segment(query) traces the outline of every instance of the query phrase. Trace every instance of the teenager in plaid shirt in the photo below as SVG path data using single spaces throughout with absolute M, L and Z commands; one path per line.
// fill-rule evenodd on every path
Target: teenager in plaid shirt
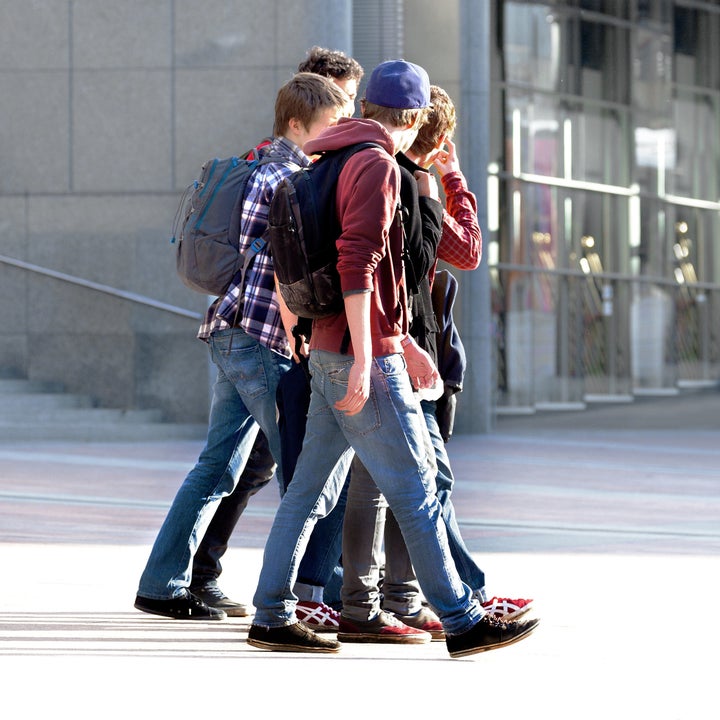
M 264 433 L 260 432 L 234 492 L 222 500 L 198 547 L 193 560 L 190 591 L 209 605 L 224 610 L 228 616 L 241 617 L 251 614 L 251 607 L 227 597 L 221 589 L 218 581 L 222 571 L 221 559 L 227 550 L 233 531 L 248 501 L 248 488 L 261 487 L 272 478 L 276 467 Z M 298 604 L 298 611 L 306 610 L 310 616 L 322 616 L 333 612 L 331 608 L 312 601 L 312 595 L 304 596 L 302 583 L 307 580 L 314 582 L 318 575 L 325 576 L 327 566 L 340 557 L 341 533 L 338 528 L 342 518 L 344 501 L 331 516 L 324 519 L 316 526 L 298 575 L 295 591 L 304 601 Z M 315 46 L 309 50 L 305 59 L 298 65 L 297 72 L 311 72 L 328 78 L 346 94 L 346 114 L 354 115 L 357 89 L 364 73 L 362 66 L 355 60 L 341 51 Z M 306 381 L 303 369 L 299 364 L 283 377 L 282 401 L 292 404 L 292 413 L 288 413 L 287 403 L 282 409 L 284 413 L 280 427 L 284 461 L 280 477 L 285 485 L 291 480 L 296 445 L 301 444 L 304 427 L 303 398 L 288 398 L 287 388 L 304 387 Z M 337 597 L 339 601 L 339 582 L 337 582 Z M 211 322 L 215 319 L 212 314 L 207 321 Z
M 222 497 L 234 491 L 261 427 L 281 474 L 279 433 L 276 420 L 276 387 L 281 376 L 290 369 L 292 358 L 277 302 L 271 258 L 266 249 L 256 255 L 247 273 L 245 288 L 238 287 L 239 274 L 224 297 L 215 300 L 197 336 L 207 342 L 217 373 L 210 413 L 207 442 L 197 462 L 180 487 L 156 539 L 139 584 L 135 607 L 148 613 L 182 619 L 223 620 L 227 613 L 209 605 L 189 591 L 193 555 Z M 283 178 L 311 161 L 300 148 L 345 114 L 347 95 L 326 78 L 314 74 L 299 73 L 279 90 L 275 107 L 274 142 L 258 151 L 279 160 L 260 165 L 249 183 L 241 218 L 241 251 L 245 249 L 266 230 L 269 205 L 275 188 Z M 248 481 L 247 498 L 269 481 L 266 475 Z

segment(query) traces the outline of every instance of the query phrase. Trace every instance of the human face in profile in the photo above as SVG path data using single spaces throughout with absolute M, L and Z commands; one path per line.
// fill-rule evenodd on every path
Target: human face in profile
M 348 97 L 348 101 L 346 105 L 346 113 L 347 117 L 352 117 L 355 112 L 355 103 L 357 96 L 358 83 L 356 79 L 352 78 L 339 79 L 337 78 L 330 78 Z

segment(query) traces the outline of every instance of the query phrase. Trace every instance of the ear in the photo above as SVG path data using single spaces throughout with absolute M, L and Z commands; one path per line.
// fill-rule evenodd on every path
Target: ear
M 301 121 L 297 118 L 291 117 L 288 123 L 288 128 L 294 133 L 298 133 L 302 131 L 304 127 Z
M 441 134 L 443 135 L 440 135 L 436 144 L 434 148 L 438 150 L 442 148 L 446 140 L 446 134 Z

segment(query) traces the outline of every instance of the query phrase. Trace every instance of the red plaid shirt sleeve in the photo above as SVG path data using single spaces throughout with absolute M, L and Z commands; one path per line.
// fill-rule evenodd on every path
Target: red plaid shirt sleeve
M 482 238 L 477 215 L 477 205 L 475 196 L 468 188 L 464 177 L 460 171 L 445 174 L 441 179 L 446 197 L 446 210 L 443 216 L 443 225 L 441 238 L 438 248 L 438 258 L 461 270 L 474 270 L 479 266 L 482 252 Z

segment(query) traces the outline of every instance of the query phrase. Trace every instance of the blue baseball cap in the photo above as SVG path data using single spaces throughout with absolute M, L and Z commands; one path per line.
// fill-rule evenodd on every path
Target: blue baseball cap
M 382 63 L 373 70 L 366 87 L 365 97 L 368 102 L 384 107 L 403 109 L 417 109 L 430 107 L 430 84 L 427 72 L 421 66 L 402 60 L 391 60 Z

